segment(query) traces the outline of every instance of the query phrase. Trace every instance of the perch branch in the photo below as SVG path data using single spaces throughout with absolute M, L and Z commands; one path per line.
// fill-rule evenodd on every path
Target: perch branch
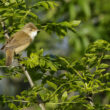
M 34 84 L 28 72 L 25 67 L 26 66 L 20 65 L 22 69 L 24 72 L 24 73 L 28 80 L 31 87 L 35 86 L 34 85 Z
M 29 74 L 28 71 L 27 71 L 25 66 L 20 64 L 20 66 L 22 69 L 29 82 L 30 86 L 33 87 L 34 85 L 33 81 L 32 80 L 32 79 Z M 9 37 L 7 29 L 5 27 L 5 22 L 1 21 L 1 25 L 4 31 L 4 35 L 7 41 L 9 38 Z M 37 97 L 39 100 L 39 106 L 41 109 L 42 110 L 46 110 L 42 99 L 41 98 L 41 97 L 38 93 Z

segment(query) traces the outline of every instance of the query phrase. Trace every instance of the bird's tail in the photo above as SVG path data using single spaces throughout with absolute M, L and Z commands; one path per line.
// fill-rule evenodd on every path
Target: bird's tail
M 14 55 L 14 50 L 12 49 L 7 49 L 6 52 L 6 66 L 10 66 L 12 64 Z

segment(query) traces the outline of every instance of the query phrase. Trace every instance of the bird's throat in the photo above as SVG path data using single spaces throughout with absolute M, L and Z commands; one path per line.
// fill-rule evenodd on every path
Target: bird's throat
M 36 35 L 37 35 L 37 31 L 33 31 L 35 32 L 32 32 L 28 35 L 30 36 L 33 41 Z

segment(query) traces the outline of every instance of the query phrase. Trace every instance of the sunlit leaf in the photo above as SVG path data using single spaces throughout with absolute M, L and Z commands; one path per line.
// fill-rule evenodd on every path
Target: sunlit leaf
M 57 85 L 55 83 L 48 81 L 47 80 L 47 84 L 51 87 L 55 89 L 57 89 Z

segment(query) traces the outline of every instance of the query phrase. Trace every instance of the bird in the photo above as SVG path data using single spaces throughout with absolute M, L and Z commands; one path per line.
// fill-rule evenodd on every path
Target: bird
M 29 22 L 30 23 L 25 24 L 23 28 L 17 32 L 12 35 L 6 42 L 1 49 L 1 50 L 5 50 L 6 58 L 6 66 L 9 66 L 13 63 L 14 55 L 18 54 L 22 51 L 24 50 L 31 44 L 38 32 L 39 31 L 40 31 L 33 23 Z

